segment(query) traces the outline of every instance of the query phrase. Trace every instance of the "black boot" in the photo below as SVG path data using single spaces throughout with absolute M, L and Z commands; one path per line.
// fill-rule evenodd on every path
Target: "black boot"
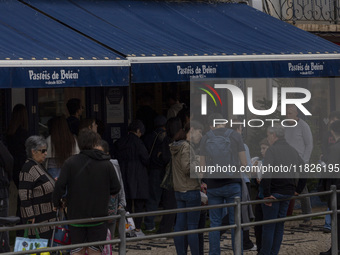
M 324 252 L 320 252 L 320 254 L 318 255 L 331 255 L 331 247 L 328 251 Z
M 320 252 L 319 255 L 331 255 L 332 254 L 331 251 L 331 247 L 328 251 L 324 252 Z M 340 251 L 338 249 L 338 255 L 340 255 Z

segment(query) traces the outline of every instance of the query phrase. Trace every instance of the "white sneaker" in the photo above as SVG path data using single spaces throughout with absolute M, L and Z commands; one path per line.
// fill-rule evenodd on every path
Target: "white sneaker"
M 257 251 L 257 245 L 255 243 L 254 246 L 249 250 L 252 251 Z
M 136 238 L 137 237 L 144 237 L 145 235 L 142 231 L 142 230 L 138 231 L 135 231 Z

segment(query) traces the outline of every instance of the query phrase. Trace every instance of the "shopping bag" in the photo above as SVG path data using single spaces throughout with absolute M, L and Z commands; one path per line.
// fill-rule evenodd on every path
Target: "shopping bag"
M 14 249 L 14 252 L 21 251 L 32 251 L 43 248 L 47 248 L 48 246 L 48 239 L 44 239 L 40 238 L 40 237 L 37 230 L 36 231 L 36 238 L 28 238 L 28 229 L 25 229 L 24 236 L 25 237 L 16 237 Z M 44 255 L 48 255 L 51 253 L 47 252 L 43 252 L 45 253 L 40 253 Z M 27 253 L 33 255 L 36 253 Z
M 68 245 L 72 244 L 71 243 L 69 232 L 70 232 L 67 224 L 62 226 L 55 226 L 52 236 L 53 240 L 53 246 Z M 60 212 L 61 209 L 58 209 L 56 213 L 56 220 L 59 221 L 64 220 L 62 219 L 67 219 L 67 216 L 65 210 L 64 210 Z
M 133 218 L 129 217 L 130 218 L 126 218 L 125 230 L 127 238 L 128 237 L 133 237 L 137 236 L 135 234 L 135 226 Z M 126 215 L 129 215 L 129 212 L 126 212 Z
M 104 245 L 104 248 L 102 252 L 102 255 L 112 255 L 112 245 L 110 244 L 106 244 L 108 245 Z M 111 233 L 109 229 L 107 231 L 107 235 L 106 240 L 108 240 L 106 241 L 111 240 Z

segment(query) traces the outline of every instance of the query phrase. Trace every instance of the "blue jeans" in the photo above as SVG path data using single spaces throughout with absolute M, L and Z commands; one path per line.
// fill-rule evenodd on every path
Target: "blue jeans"
M 177 232 L 181 231 L 188 230 L 198 229 L 198 225 L 200 216 L 200 211 L 191 211 L 193 212 L 179 213 L 177 214 L 176 223 L 174 227 L 174 231 Z M 183 208 L 199 206 L 201 205 L 201 199 L 199 190 L 192 190 L 185 192 L 175 192 L 176 199 L 178 208 Z M 187 253 L 185 238 L 185 236 L 175 236 L 174 239 L 177 255 L 186 255 Z M 188 237 L 188 242 L 190 249 L 192 255 L 199 255 L 199 243 L 198 234 L 189 234 Z
M 241 183 L 231 183 L 218 188 L 209 188 L 209 186 L 207 190 L 208 200 L 209 205 L 214 205 L 226 203 L 233 203 L 236 196 L 241 198 Z M 209 255 L 220 255 L 220 231 L 214 231 L 209 233 Z M 215 209 L 209 209 L 210 223 L 210 227 L 218 227 L 222 225 L 223 212 L 223 208 L 219 208 Z M 229 206 L 228 210 L 229 218 L 229 222 L 231 225 L 235 223 L 234 208 Z M 234 249 L 234 231 L 232 228 L 232 245 Z
M 325 216 L 325 221 L 324 228 L 331 230 L 331 214 L 330 216 L 329 214 Z M 327 211 L 329 211 L 329 208 L 327 208 Z
M 283 237 L 284 229 L 284 222 L 280 222 L 278 223 L 266 224 L 262 226 L 262 246 L 261 250 L 259 254 L 262 255 L 277 255 L 279 252 Z M 274 202 L 273 201 L 272 206 L 267 206 L 269 205 L 262 204 L 263 220 L 268 220 L 273 219 L 282 218 L 286 216 L 290 200 L 286 200 L 288 201 Z M 273 193 L 272 195 L 277 199 L 283 199 L 290 198 L 290 195 L 284 195 Z

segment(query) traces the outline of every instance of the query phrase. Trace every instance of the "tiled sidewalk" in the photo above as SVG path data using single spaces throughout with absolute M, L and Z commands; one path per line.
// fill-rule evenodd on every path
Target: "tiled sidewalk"
M 295 255 L 293 254 L 302 255 L 304 254 L 309 255 L 318 255 L 320 251 L 324 251 L 329 250 L 331 234 L 327 234 L 323 233 L 323 229 L 324 219 L 315 219 L 317 220 L 312 220 L 313 224 L 310 228 L 300 228 L 299 225 L 302 221 L 294 221 L 286 222 L 285 225 L 284 239 L 279 254 L 284 255 Z M 131 243 L 128 243 L 127 254 L 135 255 L 139 254 L 146 255 L 152 254 L 171 255 L 176 255 L 173 239 L 166 240 L 149 240 Z M 227 255 L 232 254 L 230 234 L 223 236 L 221 244 L 221 254 Z M 204 254 L 208 254 L 209 245 L 208 234 L 205 234 L 205 250 Z M 250 232 L 252 241 L 255 243 L 253 227 Z M 245 251 L 244 254 L 254 255 L 258 252 L 252 251 Z M 117 254 L 117 248 L 113 254 Z

